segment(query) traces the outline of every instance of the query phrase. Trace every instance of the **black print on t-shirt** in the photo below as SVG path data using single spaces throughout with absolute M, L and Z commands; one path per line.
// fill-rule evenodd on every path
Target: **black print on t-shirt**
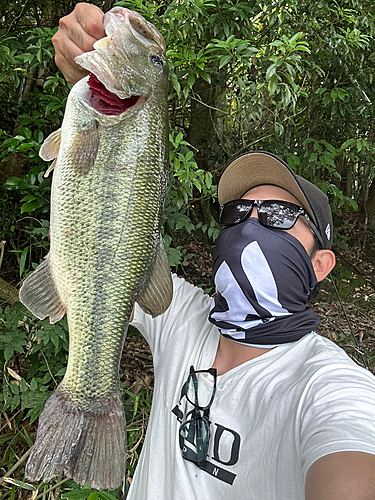
M 226 467 L 235 465 L 238 461 L 241 441 L 240 436 L 237 432 L 233 430 L 216 423 L 211 423 L 211 431 L 212 433 L 210 438 L 213 442 L 213 452 L 212 456 L 208 456 L 205 466 L 201 469 L 212 476 L 228 484 L 232 485 L 237 475 L 217 464 L 225 465 Z M 185 458 L 193 462 L 197 458 L 195 450 L 196 450 L 195 433 L 189 438 L 183 439 L 179 433 L 179 441 L 180 449 L 184 452 Z M 179 422 L 183 422 L 184 414 L 177 404 L 172 410 Z

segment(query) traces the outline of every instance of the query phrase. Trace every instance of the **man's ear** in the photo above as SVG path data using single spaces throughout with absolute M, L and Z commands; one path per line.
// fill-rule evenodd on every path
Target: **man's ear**
M 312 264 L 315 272 L 316 277 L 318 282 L 321 282 L 330 272 L 334 267 L 336 262 L 334 253 L 330 250 L 318 250 L 312 260 Z

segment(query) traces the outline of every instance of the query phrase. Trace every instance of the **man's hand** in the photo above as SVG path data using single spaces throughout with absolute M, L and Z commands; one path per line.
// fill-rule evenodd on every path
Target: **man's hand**
M 55 50 L 55 60 L 56 64 L 63 74 L 66 80 L 71 83 L 75 83 L 88 73 L 74 61 L 75 57 L 85 52 L 92 50 L 95 42 L 105 36 L 105 32 L 103 26 L 103 12 L 97 7 L 93 5 L 85 3 L 78 3 L 71 14 L 60 19 L 58 32 L 53 36 L 52 40 Z

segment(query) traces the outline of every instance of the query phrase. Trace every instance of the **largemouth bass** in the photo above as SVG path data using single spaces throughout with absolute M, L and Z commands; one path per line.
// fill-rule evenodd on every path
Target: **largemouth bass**
M 172 294 L 172 282 L 166 254 L 160 238 L 160 224 L 167 184 L 167 164 L 168 125 L 167 106 L 168 76 L 164 40 L 158 31 L 139 14 L 117 7 L 104 15 L 104 26 L 107 36 L 95 43 L 94 50 L 77 57 L 76 61 L 90 72 L 89 76 L 76 83 L 70 92 L 61 129 L 47 138 L 40 151 L 41 158 L 48 160 L 55 158 L 51 197 L 50 251 L 43 263 L 26 279 L 20 291 L 21 302 L 40 320 L 49 316 L 52 324 L 67 314 L 69 330 L 69 358 L 65 377 L 45 406 L 39 420 L 36 440 L 26 467 L 26 477 L 31 481 L 48 480 L 63 474 L 81 484 L 90 483 L 95 489 L 114 489 L 121 485 L 125 474 L 126 458 L 125 421 L 119 386 L 119 363 L 134 300 L 148 313 L 157 316 L 168 308 Z

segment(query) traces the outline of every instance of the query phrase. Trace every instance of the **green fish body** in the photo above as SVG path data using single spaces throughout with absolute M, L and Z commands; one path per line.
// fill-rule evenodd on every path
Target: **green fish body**
M 160 219 L 163 209 L 167 183 L 168 147 L 167 72 L 164 41 L 155 28 L 138 14 L 122 8 L 116 8 L 105 15 L 104 24 L 107 36 L 95 44 L 94 51 L 78 57 L 77 62 L 94 74 L 78 82 L 70 92 L 61 130 L 51 135 L 42 147 L 40 154 L 46 161 L 56 157 L 51 195 L 50 252 L 44 261 L 25 281 L 20 292 L 21 301 L 39 318 L 50 317 L 51 322 L 58 321 L 66 312 L 69 326 L 69 361 L 64 379 L 46 404 L 40 417 L 36 441 L 26 467 L 26 476 L 30 481 L 47 480 L 63 474 L 81 484 L 90 483 L 96 489 L 113 489 L 119 487 L 125 475 L 126 455 L 125 421 L 119 386 L 119 364 L 130 316 L 136 300 L 146 312 L 156 316 L 165 311 L 171 301 L 172 285 L 167 258 L 160 237 Z

